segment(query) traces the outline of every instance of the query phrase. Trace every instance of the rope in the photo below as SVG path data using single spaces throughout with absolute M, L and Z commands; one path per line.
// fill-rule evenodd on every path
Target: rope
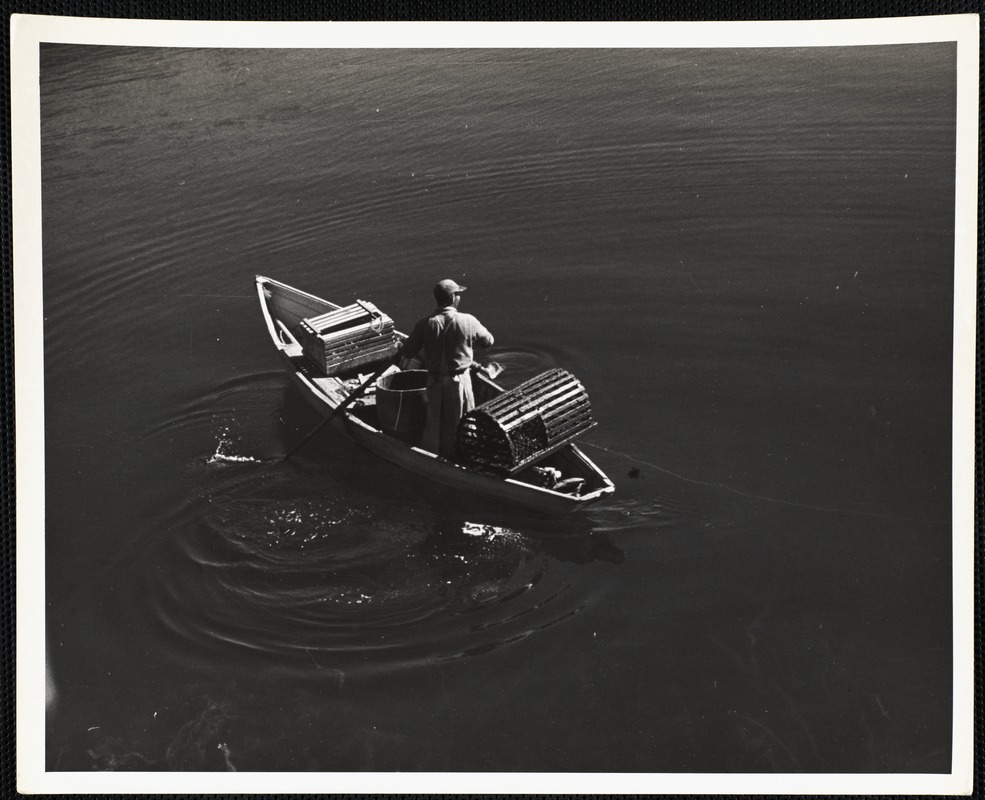
M 861 511 L 814 505 L 744 492 L 722 483 L 701 480 L 690 478 L 629 454 L 583 441 L 582 445 L 609 453 L 648 467 L 688 483 L 721 489 L 744 498 L 781 505 L 806 509 L 828 513 L 842 514 L 854 516 L 884 519 L 898 521 L 915 522 L 923 524 L 946 525 L 950 524 L 950 520 L 918 519 L 895 515 Z
M 401 430 L 400 423 L 400 419 L 402 411 L 403 398 L 404 394 L 403 392 L 397 392 L 398 406 L 395 419 L 394 426 L 395 430 L 399 432 Z

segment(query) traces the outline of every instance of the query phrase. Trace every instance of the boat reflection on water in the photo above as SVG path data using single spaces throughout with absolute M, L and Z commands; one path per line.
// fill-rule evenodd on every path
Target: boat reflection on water
M 436 559 L 441 559 L 459 549 L 474 547 L 477 539 L 492 545 L 500 541 L 508 542 L 528 555 L 544 556 L 563 562 L 586 565 L 596 561 L 621 564 L 626 556 L 608 534 L 595 531 L 591 524 L 582 519 L 567 519 L 563 521 L 539 520 L 526 520 L 526 524 L 516 523 L 511 525 L 463 520 L 459 518 L 438 519 L 421 545 L 422 551 L 431 552 Z M 453 557 L 451 561 L 460 565 L 465 562 Z
M 599 560 L 619 565 L 625 557 L 606 534 L 596 534 L 585 524 L 559 534 L 548 525 L 537 528 L 485 523 L 447 517 L 435 521 L 417 550 L 436 579 L 439 594 L 443 597 L 448 618 L 467 619 L 469 626 L 441 643 L 446 647 L 455 643 L 459 648 L 432 653 L 433 660 L 440 662 L 480 656 L 518 642 L 568 620 L 589 608 L 594 597 L 584 581 L 575 578 L 571 569 L 559 561 L 582 566 Z
M 597 561 L 607 562 L 613 564 L 621 564 L 624 560 L 625 556 L 622 550 L 618 548 L 609 536 L 603 533 L 592 533 L 584 536 L 564 536 L 544 538 L 540 540 L 545 553 L 560 561 L 565 561 L 577 564 L 587 564 Z
M 516 574 L 528 571 L 531 564 L 538 564 L 538 572 L 524 588 L 530 588 L 547 569 L 547 564 L 551 560 L 583 565 L 598 561 L 621 564 L 626 557 L 607 534 L 593 532 L 586 524 L 573 531 L 569 522 L 564 533 L 539 531 L 529 526 L 522 532 L 516 528 L 493 524 L 446 519 L 436 522 L 420 546 L 420 552 L 431 567 L 439 571 L 441 586 L 467 587 L 474 594 L 481 585 L 485 594 L 498 594 L 502 600 L 512 599 L 518 593 L 509 591 L 504 594 L 500 584 L 515 581 Z
M 586 523 L 574 524 L 569 520 L 562 524 L 543 523 L 510 526 L 498 524 L 453 520 L 446 520 L 435 525 L 432 532 L 421 545 L 422 550 L 430 553 L 433 561 L 443 563 L 447 572 L 463 576 L 473 565 L 463 553 L 476 550 L 478 542 L 484 543 L 487 556 L 481 560 L 483 577 L 490 580 L 508 580 L 526 564 L 538 563 L 542 572 L 547 572 L 552 561 L 565 562 L 577 565 L 587 565 L 593 562 L 605 562 L 618 565 L 624 561 L 625 555 L 606 533 L 597 533 Z M 512 554 L 512 558 L 489 558 L 487 552 L 498 545 L 499 552 Z M 513 595 L 505 595 L 502 600 L 511 599 Z

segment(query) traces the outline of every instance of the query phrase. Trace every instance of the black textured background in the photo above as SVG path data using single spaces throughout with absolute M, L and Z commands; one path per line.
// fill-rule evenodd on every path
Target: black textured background
M 16 798 L 14 672 L 15 620 L 15 549 L 13 343 L 9 16 L 14 13 L 152 19 L 327 21 L 399 21 L 422 20 L 477 21 L 617 21 L 786 20 L 895 17 L 968 13 L 983 14 L 985 0 L 811 0 L 703 1 L 613 0 L 606 2 L 547 0 L 462 0 L 444 3 L 427 0 L 390 0 L 381 2 L 294 0 L 6 0 L 2 32 L 4 123 L 1 131 L 4 166 L 2 177 L 2 269 L 0 273 L 0 295 L 3 303 L 0 425 L 4 447 L 0 470 L 0 491 L 2 495 L 2 579 L 0 583 L 3 658 L 0 673 L 0 798 Z M 981 313 L 979 309 L 976 364 L 975 614 L 976 652 L 975 693 L 975 796 L 980 796 L 981 763 L 985 750 L 981 745 L 982 686 L 978 655 L 980 638 L 982 529 L 981 346 Z M 978 308 L 982 309 L 982 167 L 979 161 L 978 253 Z

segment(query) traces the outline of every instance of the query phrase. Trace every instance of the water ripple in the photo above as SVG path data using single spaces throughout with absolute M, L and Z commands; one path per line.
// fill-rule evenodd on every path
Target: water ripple
M 148 571 L 145 589 L 163 630 L 189 648 L 252 652 L 282 658 L 304 654 L 298 665 L 307 670 L 312 655 L 321 667 L 375 670 L 490 651 L 575 615 L 589 600 L 552 568 L 552 560 L 535 541 L 517 531 L 465 522 L 412 522 L 379 515 L 374 507 L 353 507 L 341 496 L 246 504 L 227 497 L 215 498 L 200 523 L 176 537 L 165 556 L 170 569 Z

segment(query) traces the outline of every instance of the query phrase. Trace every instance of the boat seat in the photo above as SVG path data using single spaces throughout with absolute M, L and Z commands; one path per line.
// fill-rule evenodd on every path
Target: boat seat
M 577 496 L 580 495 L 586 480 L 577 476 L 560 481 L 552 487 L 553 491 Z

